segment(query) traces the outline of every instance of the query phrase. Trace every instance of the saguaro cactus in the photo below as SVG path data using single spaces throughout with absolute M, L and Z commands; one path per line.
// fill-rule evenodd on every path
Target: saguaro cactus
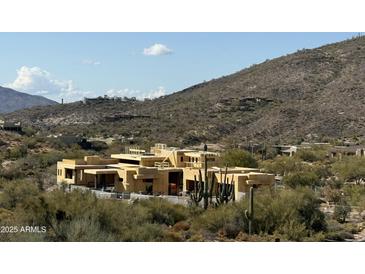
M 252 225 L 254 217 L 254 191 L 255 185 L 251 187 L 250 186 L 249 199 L 249 209 L 247 210 L 245 210 L 245 216 L 248 220 L 249 228 L 249 235 L 253 234 L 252 233 Z
M 202 180 L 202 174 L 200 169 L 199 171 L 199 181 L 196 180 L 196 176 L 194 176 L 194 190 L 190 193 L 190 197 L 193 202 L 197 205 L 203 200 L 203 203 L 204 209 L 208 209 L 209 202 L 212 203 L 212 195 L 214 187 L 215 182 L 215 178 L 214 173 L 211 178 L 210 185 L 209 185 L 208 181 L 208 177 L 206 173 L 205 177 L 205 181 Z
M 202 181 L 201 171 L 199 169 L 199 181 L 196 180 L 196 176 L 194 174 L 194 190 L 190 193 L 190 197 L 193 202 L 197 205 L 201 202 L 202 198 L 203 198 L 204 188 Z
M 226 167 L 224 175 L 224 179 L 222 181 L 222 173 L 220 170 L 220 183 L 218 183 L 218 186 L 216 190 L 216 199 L 217 205 L 224 204 L 222 203 L 227 203 L 230 201 L 234 201 L 235 199 L 235 186 L 233 180 L 233 175 L 229 184 L 228 181 L 227 174 L 228 172 L 227 167 Z

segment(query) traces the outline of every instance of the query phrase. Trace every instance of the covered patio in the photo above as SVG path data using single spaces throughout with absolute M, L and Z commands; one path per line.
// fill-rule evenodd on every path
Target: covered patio
M 91 176 L 94 184 L 94 188 L 97 189 L 105 188 L 107 187 L 111 187 L 115 185 L 116 177 L 118 174 L 118 170 L 116 169 L 86 169 L 88 170 L 84 170 L 85 175 L 87 175 Z

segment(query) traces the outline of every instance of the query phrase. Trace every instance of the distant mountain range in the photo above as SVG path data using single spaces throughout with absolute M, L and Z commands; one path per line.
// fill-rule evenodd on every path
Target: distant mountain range
M 54 105 L 58 103 L 56 102 L 41 96 L 30 95 L 30 94 L 19 92 L 9 88 L 1 87 L 0 85 L 0 113 L 7 113 L 22 109 L 29 108 L 36 106 L 43 106 Z
M 159 141 L 179 145 L 193 144 L 203 142 L 215 142 L 242 143 L 248 140 L 263 142 L 294 142 L 302 139 L 320 140 L 331 138 L 365 136 L 365 37 L 356 38 L 310 50 L 306 49 L 255 65 L 230 75 L 198 84 L 173 94 L 148 101 L 124 101 L 102 100 L 85 104 L 81 102 L 69 104 L 36 108 L 10 114 L 8 117 L 23 121 L 38 128 L 56 132 L 79 133 L 87 135 L 101 134 L 108 135 L 115 133 L 138 138 L 145 142 Z

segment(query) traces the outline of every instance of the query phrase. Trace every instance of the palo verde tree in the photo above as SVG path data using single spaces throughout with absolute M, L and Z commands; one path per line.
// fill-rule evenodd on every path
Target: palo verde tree
M 225 152 L 222 157 L 222 161 L 225 166 L 237 166 L 253 168 L 259 167 L 258 166 L 256 159 L 248 152 L 243 150 L 237 149 L 232 149 Z

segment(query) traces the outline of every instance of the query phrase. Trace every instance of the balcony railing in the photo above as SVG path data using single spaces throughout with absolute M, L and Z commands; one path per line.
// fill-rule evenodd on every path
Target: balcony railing
M 170 162 L 155 162 L 154 165 L 155 167 L 162 168 L 166 168 L 170 166 L 169 163 Z

